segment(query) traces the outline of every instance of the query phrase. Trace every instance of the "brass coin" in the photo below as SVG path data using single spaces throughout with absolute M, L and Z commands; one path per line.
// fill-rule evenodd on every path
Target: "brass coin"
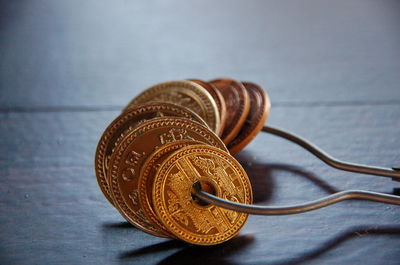
M 245 87 L 241 83 L 231 79 L 224 78 L 222 79 L 218 79 L 208 82 L 213 85 L 220 91 L 223 96 L 225 100 L 227 111 L 225 126 L 222 136 L 221 136 L 224 143 L 227 144 L 236 137 L 243 125 L 249 112 L 250 106 L 250 101 L 248 93 Z
M 147 89 L 131 101 L 126 108 L 126 110 L 136 105 L 152 101 L 171 102 L 188 108 L 200 115 L 214 132 L 218 133 L 220 126 L 220 119 L 218 109 L 215 101 L 206 89 L 199 85 L 193 82 L 185 80 L 186 81 L 171 81 L 158 84 Z
M 115 149 L 111 156 L 108 174 L 111 193 L 114 204 L 120 212 L 129 222 L 143 231 L 158 236 L 169 236 L 157 229 L 147 217 L 144 213 L 139 200 L 139 192 L 138 187 L 139 175 L 142 165 L 149 155 L 156 150 L 166 144 L 180 140 L 197 140 L 204 141 L 208 144 L 215 146 L 222 146 L 227 150 L 219 137 L 206 127 L 196 122 L 186 118 L 170 117 L 165 117 L 161 118 L 155 118 L 145 122 L 131 130 L 123 139 Z
M 269 112 L 271 106 L 269 98 L 264 89 L 256 84 L 249 82 L 241 82 L 247 90 L 250 97 L 250 111 L 244 124 L 238 135 L 229 143 L 228 148 L 232 155 L 237 153 L 241 150 L 260 132 L 263 127 L 268 116 Z
M 194 82 L 200 85 L 206 89 L 208 91 L 215 101 L 220 115 L 220 129 L 218 133 L 219 136 L 223 136 L 222 135 L 224 129 L 226 118 L 226 106 L 225 101 L 220 91 L 217 89 L 211 84 L 207 82 L 201 80 L 195 79 L 190 79 L 190 81 Z
M 169 233 L 167 229 L 158 218 L 156 214 L 153 209 L 152 194 L 153 183 L 157 170 L 160 165 L 170 154 L 179 149 L 190 145 L 203 144 L 199 141 L 187 140 L 182 140 L 166 144 L 155 151 L 148 157 L 144 163 L 140 172 L 138 189 L 139 191 L 139 200 L 143 210 L 148 219 L 160 230 Z M 224 149 L 223 145 L 218 147 Z M 223 144 L 222 141 L 219 143 Z
M 124 136 L 133 128 L 147 120 L 157 117 L 167 117 L 172 116 L 189 118 L 206 126 L 206 123 L 195 113 L 188 109 L 178 105 L 170 103 L 150 103 L 136 106 L 121 114 L 106 128 L 98 143 L 94 161 L 96 177 L 101 190 L 110 203 L 113 204 L 111 194 L 107 180 L 108 163 L 112 153 L 115 148 Z
M 224 242 L 236 235 L 247 220 L 248 214 L 241 213 L 225 209 L 212 205 L 201 205 L 192 198 L 191 192 L 193 184 L 199 181 L 206 190 L 228 200 L 248 204 L 252 203 L 252 194 L 251 185 L 245 171 L 237 161 L 229 154 L 215 147 L 202 145 L 181 148 L 172 154 L 161 164 L 156 176 L 153 188 L 153 198 L 154 208 L 158 216 L 168 230 L 178 238 L 190 243 L 201 245 L 211 245 Z

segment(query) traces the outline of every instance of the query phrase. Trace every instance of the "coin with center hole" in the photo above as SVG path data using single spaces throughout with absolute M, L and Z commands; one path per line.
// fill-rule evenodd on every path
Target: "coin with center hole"
M 191 140 L 204 142 L 213 146 L 219 146 L 226 151 L 226 148 L 218 136 L 209 129 L 196 122 L 186 118 L 170 117 L 165 117 L 161 118 L 156 118 L 144 122 L 140 125 L 132 129 L 122 140 L 115 149 L 111 156 L 108 174 L 111 193 L 114 204 L 123 216 L 131 223 L 143 231 L 158 236 L 170 236 L 159 230 L 146 216 L 140 204 L 138 183 L 140 170 L 144 162 L 150 154 L 160 148 L 164 145 L 173 142 L 183 140 Z
M 252 192 L 250 183 L 246 173 L 239 163 L 229 154 L 215 147 L 202 145 L 192 145 L 178 150 L 164 160 L 157 171 L 153 186 L 153 202 L 155 211 L 166 228 L 178 238 L 187 242 L 200 245 L 212 245 L 224 242 L 235 236 L 246 222 L 248 214 L 227 210 L 216 206 L 198 202 L 192 195 L 191 191 L 194 183 L 199 182 L 204 190 L 217 196 L 231 201 L 248 204 L 252 204 Z
M 166 144 L 159 148 L 150 155 L 143 164 L 142 168 L 140 172 L 139 181 L 139 200 L 143 210 L 148 219 L 160 230 L 164 231 L 167 233 L 169 233 L 167 229 L 159 219 L 154 210 L 152 198 L 152 190 L 155 176 L 158 168 L 163 161 L 171 154 L 177 150 L 190 145 L 203 144 L 199 141 L 187 140 L 181 140 Z M 216 146 L 222 149 L 224 149 L 224 146 Z M 207 140 L 203 138 L 203 142 L 207 142 Z

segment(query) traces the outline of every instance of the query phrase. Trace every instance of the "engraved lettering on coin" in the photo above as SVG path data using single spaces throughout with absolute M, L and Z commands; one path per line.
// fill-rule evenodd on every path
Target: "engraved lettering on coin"
M 168 103 L 152 102 L 154 103 L 143 104 L 130 109 L 117 117 L 107 128 L 101 137 L 97 146 L 95 157 L 95 163 L 96 177 L 101 190 L 110 203 L 114 204 L 109 186 L 110 186 L 107 175 L 110 168 L 109 163 L 110 158 L 116 147 L 129 132 L 134 128 L 145 121 L 158 117 L 171 117 L 171 116 L 188 118 L 196 121 L 204 125 L 207 125 L 200 116 L 192 111 L 184 107 L 172 103 Z
M 138 192 L 139 191 L 136 190 L 132 191 L 130 194 L 129 192 L 129 197 L 134 205 L 138 205 L 139 201 L 138 203 Z
M 186 130 L 184 129 L 179 129 L 173 128 L 166 133 L 164 133 L 159 136 L 161 145 L 162 144 L 164 144 L 180 140 L 193 140 L 193 138 L 189 136 Z
M 135 177 L 135 170 L 132 168 L 127 167 L 123 172 L 122 175 L 123 180 L 126 181 L 132 181 Z
M 131 151 L 128 156 L 126 160 L 125 161 L 126 164 L 131 165 L 133 166 L 138 164 L 139 160 L 144 156 L 147 155 L 144 152 L 140 153 L 134 152 L 136 151 Z
M 144 215 L 145 219 L 139 213 L 143 210 L 140 201 L 135 197 L 131 197 L 138 191 L 139 185 L 139 174 L 142 167 L 147 158 L 154 150 L 155 146 L 163 147 L 160 143 L 160 135 L 164 135 L 165 144 L 166 143 L 180 139 L 193 139 L 203 141 L 211 145 L 216 145 L 220 146 L 226 150 L 226 148 L 220 139 L 206 127 L 196 122 L 186 118 L 170 117 L 165 117 L 161 118 L 154 118 L 134 128 L 122 140 L 111 155 L 109 177 L 110 188 L 115 205 L 122 215 L 131 223 L 140 229 L 153 235 L 168 237 L 170 235 L 159 229 Z M 129 171 L 125 170 L 128 165 Z

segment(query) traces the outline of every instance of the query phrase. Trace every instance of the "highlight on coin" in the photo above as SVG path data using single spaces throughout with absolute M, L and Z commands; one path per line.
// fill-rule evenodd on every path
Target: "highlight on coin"
M 391 204 L 400 205 L 400 197 L 385 193 L 356 190 L 341 191 L 316 200 L 295 205 L 283 206 L 252 206 L 252 189 L 248 176 L 240 164 L 233 156 L 239 152 L 261 131 L 282 137 L 303 147 L 328 164 L 339 169 L 354 172 L 387 177 L 400 181 L 400 171 L 396 168 L 377 167 L 341 161 L 330 156 L 313 144 L 293 133 L 265 125 L 271 106 L 269 98 L 263 88 L 253 82 L 242 82 L 228 78 L 219 78 L 208 82 L 197 79 L 164 82 L 148 88 L 131 100 L 127 106 L 105 130 L 100 138 L 95 155 L 95 171 L 98 184 L 105 197 L 129 223 L 146 233 L 159 237 L 179 239 L 192 244 L 201 245 L 213 245 L 222 243 L 236 236 L 246 222 L 249 214 L 266 215 L 282 215 L 295 214 L 314 210 L 346 200 L 359 199 Z
M 237 235 L 247 219 L 248 214 L 240 213 L 205 203 L 192 194 L 194 184 L 198 183 L 206 191 L 229 200 L 248 204 L 252 203 L 252 189 L 247 174 L 232 155 L 243 149 L 260 130 L 268 115 L 270 107 L 268 96 L 260 86 L 247 82 L 241 82 L 223 77 L 209 82 L 197 79 L 164 82 L 150 87 L 132 99 L 121 113 L 108 126 L 100 138 L 95 155 L 95 171 L 98 184 L 105 197 L 129 223 L 146 233 L 159 237 L 176 238 L 196 245 L 212 245 L 222 243 Z

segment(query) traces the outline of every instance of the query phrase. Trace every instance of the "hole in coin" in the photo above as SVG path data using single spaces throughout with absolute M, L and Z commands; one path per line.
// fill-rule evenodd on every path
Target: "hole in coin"
M 217 193 L 213 183 L 209 181 L 202 179 L 198 181 L 193 185 L 199 183 L 202 191 L 209 193 L 213 195 L 216 195 Z M 208 203 L 203 201 L 198 198 L 194 195 L 192 193 L 192 198 L 195 202 L 197 204 L 200 206 L 207 206 L 210 204 Z

